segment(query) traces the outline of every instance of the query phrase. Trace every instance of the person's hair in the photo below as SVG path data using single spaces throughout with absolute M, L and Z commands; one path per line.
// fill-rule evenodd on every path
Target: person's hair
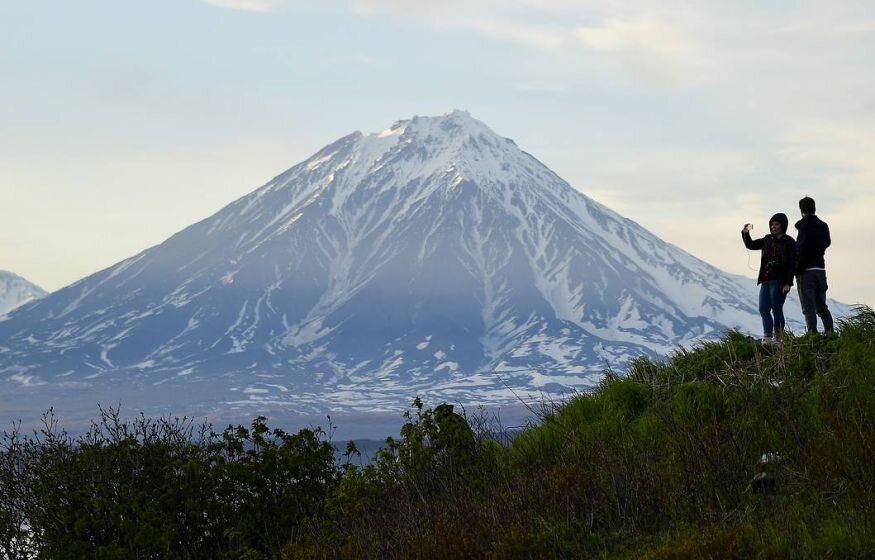
M 807 196 L 799 200 L 799 205 L 800 211 L 804 214 L 814 214 L 816 211 L 815 200 Z

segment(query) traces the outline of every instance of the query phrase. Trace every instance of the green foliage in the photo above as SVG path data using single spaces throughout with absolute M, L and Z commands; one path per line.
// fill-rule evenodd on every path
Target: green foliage
M 470 527 L 462 522 L 470 505 L 478 504 L 489 490 L 484 484 L 490 479 L 483 472 L 498 472 L 503 449 L 494 440 L 476 439 L 467 421 L 445 404 L 430 410 L 417 397 L 411 411 L 405 412 L 405 422 L 400 431 L 400 439 L 388 438 L 371 463 L 361 468 L 348 466 L 329 504 L 336 546 L 351 557 L 384 557 L 389 556 L 467 558 L 479 540 L 469 533 Z
M 609 374 L 593 392 L 576 396 L 561 406 L 546 406 L 541 419 L 507 444 L 497 444 L 488 432 L 478 434 L 478 443 L 463 476 L 453 476 L 433 444 L 432 412 L 416 401 L 417 413 L 371 467 L 346 473 L 341 483 L 347 506 L 334 512 L 340 538 L 323 552 L 346 550 L 365 557 L 419 557 L 417 551 L 456 550 L 444 537 L 448 526 L 466 543 L 476 534 L 467 557 L 768 558 L 866 557 L 875 555 L 872 524 L 862 521 L 875 517 L 875 448 L 875 314 L 862 308 L 857 317 L 841 324 L 839 336 L 786 337 L 782 346 L 769 347 L 734 331 L 721 340 L 678 352 L 666 361 L 634 360 L 625 379 Z M 776 483 L 776 494 L 756 494 L 750 481 L 764 470 Z
M 0 549 L 0 558 L 236 558 L 242 559 L 277 558 L 281 547 L 305 532 L 308 523 L 318 514 L 337 477 L 332 447 L 319 430 L 303 430 L 295 435 L 268 428 L 264 418 L 255 419 L 251 429 L 230 427 L 219 435 L 184 418 L 151 420 L 141 416 L 129 422 L 121 418 L 117 410 L 103 410 L 88 432 L 75 440 L 60 429 L 51 411 L 45 416 L 43 430 L 25 438 L 17 431 L 4 435 L 0 449 L 2 491 L 12 497 L 3 501 L 0 531 L 8 534 L 17 529 L 16 541 L 31 546 L 26 550 Z M 22 519 L 30 525 L 26 531 Z
M 755 529 L 748 524 L 737 524 L 724 526 L 692 527 L 677 532 L 670 541 L 645 554 L 646 560 L 696 560 L 704 558 L 716 560 L 754 559 L 781 558 L 781 556 L 772 553 L 758 541 Z
M 24 504 L 24 493 L 21 488 L 21 484 L 29 475 L 29 463 L 19 426 L 14 426 L 10 433 L 3 433 L 0 439 L 0 558 L 6 559 L 31 558 L 36 553 L 35 548 L 29 540 L 29 533 Z
M 220 503 L 227 506 L 226 515 L 233 515 L 234 523 L 225 523 L 234 530 L 226 529 L 241 560 L 264 557 L 262 553 L 278 551 L 320 511 L 327 494 L 335 483 L 334 447 L 322 439 L 323 431 L 306 429 L 291 435 L 279 429 L 270 430 L 263 416 L 254 420 L 250 429 L 229 426 L 221 435 L 221 442 L 215 444 L 213 479 Z
M 120 420 L 114 411 L 104 412 L 88 434 L 73 441 L 49 415 L 43 430 L 29 438 L 14 430 L 0 438 L 0 558 L 214 558 L 299 560 L 321 558 L 646 558 L 654 560 L 693 558 L 874 558 L 875 548 L 875 312 L 860 307 L 856 317 L 840 323 L 837 336 L 787 336 L 780 346 L 766 346 L 737 332 L 659 361 L 634 359 L 625 378 L 608 374 L 596 389 L 557 406 L 546 402 L 537 421 L 511 439 L 484 417 L 462 417 L 445 404 L 430 409 L 417 397 L 397 438 L 390 438 L 370 462 L 360 467 L 351 461 L 358 449 L 348 447 L 346 462 L 334 463 L 333 448 L 319 429 L 290 434 L 268 428 L 265 418 L 217 434 L 183 420 Z M 775 482 L 774 491 L 761 492 L 751 481 L 760 472 Z

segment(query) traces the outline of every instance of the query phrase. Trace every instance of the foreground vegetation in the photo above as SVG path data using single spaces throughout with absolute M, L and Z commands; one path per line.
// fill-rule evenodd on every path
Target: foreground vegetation
M 417 398 L 398 439 L 390 439 L 368 465 L 357 464 L 353 445 L 345 461 L 337 463 L 327 434 L 318 428 L 292 434 L 270 429 L 261 417 L 250 428 L 230 427 L 220 434 L 181 419 L 123 421 L 115 410 L 104 411 L 87 435 L 71 439 L 49 415 L 43 430 L 34 434 L 4 433 L 0 448 L 0 559 L 49 558 L 280 558 L 285 560 L 315 558 L 875 558 L 875 313 L 864 307 L 833 336 L 788 337 L 781 347 L 766 347 L 736 332 L 661 362 L 636 360 L 624 378 L 609 375 L 591 394 L 581 394 L 560 406 L 541 406 L 541 420 L 509 441 L 484 418 L 469 418 L 473 432 L 445 407 L 426 408 Z

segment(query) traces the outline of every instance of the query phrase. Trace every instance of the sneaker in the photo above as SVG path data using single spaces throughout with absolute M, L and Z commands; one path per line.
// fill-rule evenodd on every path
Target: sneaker
M 771 336 L 764 336 L 761 341 L 763 345 L 772 345 L 776 344 L 776 340 Z

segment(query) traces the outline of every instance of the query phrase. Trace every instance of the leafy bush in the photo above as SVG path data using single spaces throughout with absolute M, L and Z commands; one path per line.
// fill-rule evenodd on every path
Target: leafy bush
M 0 450 L 3 502 L 0 532 L 17 540 L 19 551 L 7 543 L 0 558 L 276 558 L 283 545 L 304 533 L 308 523 L 317 515 L 336 481 L 333 446 L 322 438 L 322 431 L 304 430 L 295 435 L 268 428 L 264 418 L 255 419 L 250 430 L 232 426 L 219 435 L 184 418 L 151 420 L 142 416 L 130 421 L 123 420 L 117 410 L 100 410 L 100 417 L 83 436 L 73 439 L 60 429 L 50 411 L 44 418 L 44 428 L 32 436 L 23 436 L 17 431 L 5 434 Z

